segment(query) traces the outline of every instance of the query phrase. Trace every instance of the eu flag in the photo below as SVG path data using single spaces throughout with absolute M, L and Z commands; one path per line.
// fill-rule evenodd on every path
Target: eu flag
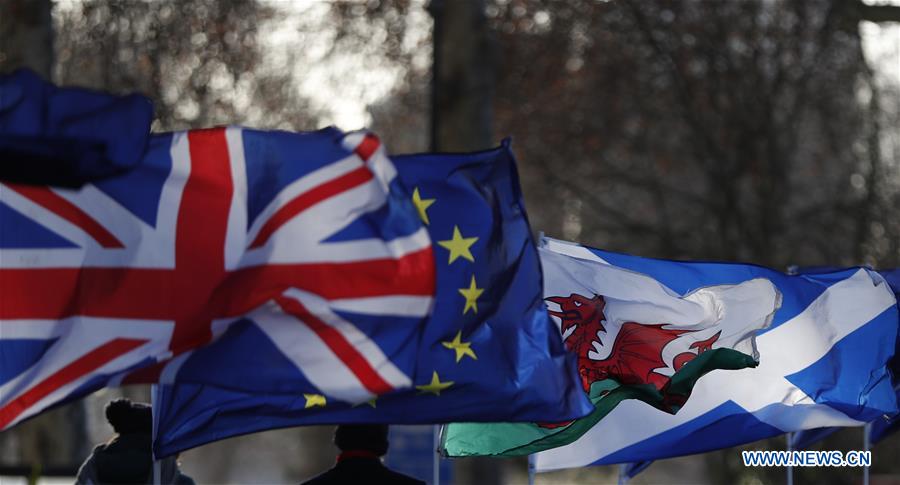
M 572 356 L 565 351 L 558 329 L 550 319 L 543 304 L 541 269 L 525 212 L 514 161 L 508 140 L 496 149 L 470 154 L 425 154 L 393 157 L 400 179 L 412 193 L 412 201 L 434 244 L 436 287 L 432 316 L 417 334 L 393 343 L 400 353 L 414 359 L 411 387 L 379 396 L 365 403 L 349 403 L 312 388 L 301 393 L 280 391 L 276 385 L 266 390 L 268 377 L 300 372 L 279 355 L 271 338 L 256 330 L 252 318 L 230 328 L 219 340 L 189 356 L 180 369 L 192 368 L 195 375 L 188 384 L 175 371 L 159 389 L 156 402 L 157 456 L 164 456 L 219 439 L 266 429 L 311 424 L 356 423 L 418 424 L 463 421 L 562 421 L 585 415 L 592 409 L 580 387 Z M 252 383 L 238 381 L 226 385 L 227 375 L 219 376 L 217 385 L 197 385 L 196 372 L 226 373 L 237 356 L 243 366 L 251 366 L 256 377 Z M 392 329 L 383 328 L 383 339 L 389 342 Z M 352 315 L 355 323 L 363 317 Z

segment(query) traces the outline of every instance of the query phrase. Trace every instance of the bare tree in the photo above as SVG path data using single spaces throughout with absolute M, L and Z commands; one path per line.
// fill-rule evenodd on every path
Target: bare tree
M 53 62 L 53 32 L 51 14 L 52 5 L 50 0 L 9 0 L 0 5 L 0 72 L 7 72 L 22 67 L 29 68 L 49 80 Z
M 308 129 L 316 127 L 318 114 L 298 92 L 292 74 L 297 54 L 290 54 L 276 66 L 263 65 L 264 58 L 259 31 L 272 20 L 276 10 L 251 0 L 220 2 L 208 0 L 177 2 L 134 2 L 115 0 L 68 4 L 58 14 L 59 22 L 57 76 L 61 84 L 79 85 L 117 92 L 138 91 L 152 98 L 156 112 L 155 130 L 185 129 L 225 124 L 245 124 L 261 128 Z
M 898 256 L 886 250 L 873 253 L 872 237 L 886 237 L 891 219 L 871 219 L 863 214 L 884 214 L 884 205 L 898 189 L 881 158 L 861 145 L 884 137 L 885 125 L 872 123 L 880 97 L 859 98 L 860 85 L 872 90 L 858 32 L 843 30 L 839 4 L 820 1 L 792 2 L 619 2 L 561 5 L 524 2 L 501 3 L 492 9 L 494 27 L 502 33 L 497 108 L 498 127 L 514 134 L 522 163 L 526 197 L 542 203 L 529 205 L 535 225 L 549 232 L 601 246 L 650 256 L 740 260 L 782 267 L 788 264 L 891 264 Z M 874 178 L 881 182 L 870 191 L 865 181 Z

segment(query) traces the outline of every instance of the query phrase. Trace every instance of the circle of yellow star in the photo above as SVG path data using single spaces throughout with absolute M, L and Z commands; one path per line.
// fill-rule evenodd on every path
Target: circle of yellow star
M 448 240 L 438 241 L 439 245 L 449 250 L 449 259 L 448 264 L 452 264 L 457 258 L 461 257 L 471 262 L 474 262 L 474 257 L 469 249 L 478 239 L 478 237 L 473 237 L 467 238 L 463 237 L 459 230 L 458 226 L 454 226 L 452 239 Z
M 318 394 L 304 394 L 304 398 L 306 399 L 305 406 L 306 409 L 314 407 L 324 407 L 326 404 L 326 399 L 324 395 Z
M 485 290 L 476 286 L 476 281 L 474 275 L 471 277 L 470 287 L 458 289 L 459 293 L 465 297 L 465 305 L 463 311 L 465 315 L 470 308 L 477 314 L 478 310 L 477 303 L 477 298 L 481 296 Z
M 414 204 L 417 209 L 418 213 L 424 224 L 429 225 L 430 223 L 426 210 L 437 200 L 435 199 L 422 199 L 419 190 L 416 186 L 412 195 L 412 200 Z
M 449 381 L 441 382 L 437 372 L 433 370 L 433 375 L 430 383 L 425 385 L 419 385 L 415 387 L 420 390 L 420 393 L 431 393 L 439 397 L 441 391 L 447 389 L 455 383 L 453 381 Z
M 456 354 L 456 362 L 458 363 L 464 356 L 468 356 L 477 361 L 477 356 L 471 348 L 471 342 L 461 342 L 461 331 L 458 332 L 452 341 L 446 342 L 442 342 L 442 345 L 448 349 L 454 350 Z

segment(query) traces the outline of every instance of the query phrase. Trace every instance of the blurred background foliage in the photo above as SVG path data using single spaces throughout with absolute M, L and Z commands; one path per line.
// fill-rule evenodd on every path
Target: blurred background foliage
M 394 152 L 482 149 L 512 135 L 533 229 L 593 246 L 651 257 L 752 262 L 773 267 L 870 265 L 884 268 L 900 266 L 900 49 L 896 28 L 900 7 L 865 4 L 857 0 L 766 0 L 598 1 L 482 0 L 254 1 L 4 0 L 0 12 L 0 72 L 27 64 L 58 83 L 122 92 L 140 91 L 155 100 L 157 132 L 233 123 L 268 129 L 307 130 L 333 123 L 346 130 L 370 126 Z M 183 454 L 184 466 L 199 482 L 296 482 L 331 465 L 330 428 L 316 427 L 265 433 L 206 446 Z M 106 391 L 80 404 L 67 406 L 1 435 L 3 465 L 39 463 L 58 466 L 79 462 L 108 433 L 100 413 L 104 401 L 121 391 Z M 744 469 L 736 449 L 656 463 L 634 482 L 783 483 L 783 469 Z M 524 482 L 525 463 L 520 460 L 459 461 L 457 482 Z M 601 467 L 540 475 L 539 483 L 615 481 L 615 468 Z M 875 446 L 873 473 L 900 476 L 900 436 Z M 859 469 L 796 469 L 797 483 L 843 483 L 859 481 Z M 861 429 L 847 429 L 827 439 L 818 449 L 861 449 Z M 783 449 L 783 437 L 741 448 Z M 146 400 L 146 389 L 125 391 Z M 882 43 L 872 51 L 865 42 Z

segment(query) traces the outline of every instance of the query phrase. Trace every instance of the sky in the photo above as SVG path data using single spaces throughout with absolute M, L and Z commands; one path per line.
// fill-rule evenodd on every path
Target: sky
M 300 93 L 312 100 L 314 107 L 323 111 L 326 119 L 322 120 L 325 124 L 332 124 L 346 131 L 367 127 L 372 121 L 366 108 L 387 96 L 402 78 L 402 66 L 395 65 L 373 56 L 377 49 L 378 38 L 360 52 L 337 51 L 330 56 L 326 55 L 334 37 L 334 28 L 328 28 L 326 18 L 330 4 L 319 0 L 268 0 L 264 2 L 284 13 L 272 21 L 271 30 L 264 29 L 263 46 L 270 45 L 272 54 L 264 64 L 276 69 L 285 66 L 285 46 L 297 46 L 308 61 L 295 63 L 295 75 Z M 430 34 L 431 20 L 425 9 L 426 0 L 412 0 L 411 15 L 407 18 L 408 38 L 403 42 L 406 48 L 411 49 Z M 430 51 L 414 57 L 415 62 L 430 64 Z M 372 36 L 378 37 L 377 27 Z M 310 26 L 316 27 L 312 32 Z
M 880 24 L 869 22 L 862 22 L 861 29 L 865 52 L 868 59 L 879 72 L 895 83 L 900 84 L 900 23 L 884 23 Z M 889 5 L 900 6 L 900 0 L 863 0 L 864 3 L 871 5 Z
M 900 23 L 887 23 L 879 24 L 871 22 L 862 22 L 861 31 L 865 55 L 872 66 L 882 76 L 895 83 L 900 83 Z M 900 6 L 900 0 L 896 3 Z

